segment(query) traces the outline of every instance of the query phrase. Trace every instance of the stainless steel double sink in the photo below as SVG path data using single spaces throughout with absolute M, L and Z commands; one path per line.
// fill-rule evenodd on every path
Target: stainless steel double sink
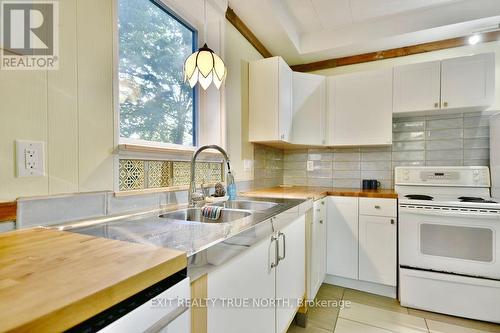
M 209 204 L 209 206 L 216 206 L 223 207 L 220 217 L 216 220 L 207 218 L 202 215 L 201 208 L 187 208 L 163 214 L 158 217 L 163 218 L 181 221 L 187 221 L 205 223 L 230 223 L 250 216 L 254 213 L 263 213 L 277 206 L 277 203 L 264 201 L 238 200 Z

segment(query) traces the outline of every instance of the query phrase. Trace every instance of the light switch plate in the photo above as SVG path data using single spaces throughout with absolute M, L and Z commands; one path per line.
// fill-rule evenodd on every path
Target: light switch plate
M 307 161 L 307 171 L 314 171 L 314 161 Z
M 243 162 L 244 166 L 244 171 L 247 172 L 252 170 L 253 168 L 253 160 L 247 159 L 246 158 Z
M 44 159 L 44 142 L 36 141 L 16 140 L 16 161 L 17 177 L 41 177 L 45 176 Z

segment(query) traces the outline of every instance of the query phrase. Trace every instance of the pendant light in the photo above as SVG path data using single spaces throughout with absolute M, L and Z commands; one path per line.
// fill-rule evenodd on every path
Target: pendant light
M 186 59 L 184 65 L 184 79 L 193 89 L 198 81 L 205 91 L 210 85 L 213 82 L 217 89 L 219 90 L 227 74 L 227 69 L 223 61 L 213 50 L 208 47 L 206 42 L 207 38 L 207 11 L 206 0 L 204 0 L 204 45 Z

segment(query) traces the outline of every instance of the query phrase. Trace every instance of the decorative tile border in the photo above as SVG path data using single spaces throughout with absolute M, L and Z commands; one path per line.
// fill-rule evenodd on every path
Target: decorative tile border
M 163 188 L 167 187 L 189 185 L 191 174 L 190 170 L 191 166 L 190 162 L 180 161 L 159 161 L 145 160 L 121 159 L 119 167 L 119 191 L 126 191 L 146 189 Z M 222 163 L 214 162 L 196 162 L 196 181 L 198 184 L 203 183 L 215 183 L 224 181 L 223 171 L 224 169 Z

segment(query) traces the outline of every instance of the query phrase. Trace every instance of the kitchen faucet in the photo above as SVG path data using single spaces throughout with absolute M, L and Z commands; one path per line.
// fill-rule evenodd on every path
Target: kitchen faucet
M 203 151 L 209 149 L 214 149 L 219 151 L 223 156 L 225 162 L 227 166 L 227 180 L 228 190 L 231 185 L 234 185 L 234 178 L 231 173 L 230 161 L 228 156 L 225 150 L 219 146 L 215 145 L 207 145 L 201 147 L 194 152 L 191 162 L 191 175 L 190 186 L 188 194 L 188 203 L 190 207 L 194 207 L 201 206 L 205 203 L 205 195 L 202 193 L 196 191 L 195 175 L 196 167 L 195 169 L 196 160 L 199 154 Z

